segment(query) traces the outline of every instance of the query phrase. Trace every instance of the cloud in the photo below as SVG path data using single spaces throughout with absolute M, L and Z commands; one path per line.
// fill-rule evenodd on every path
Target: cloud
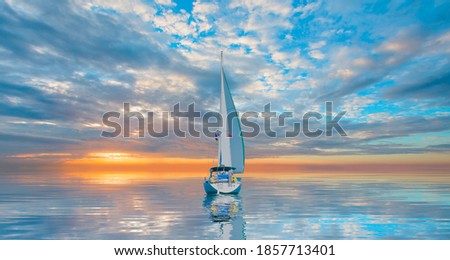
M 450 151 L 450 144 L 440 144 L 438 145 L 431 145 L 427 146 L 428 148 L 440 151 L 446 151 L 446 152 Z
M 314 58 L 317 59 L 324 59 L 325 57 L 325 56 L 321 51 L 317 50 L 313 50 L 309 52 L 309 55 Z
M 4 133 L 0 132 L 0 144 L 2 148 L 0 151 L 0 154 L 10 154 L 33 153 L 47 153 L 58 152 L 69 148 L 74 145 L 81 145 L 82 141 L 81 140 L 66 138 L 56 137 L 52 137 L 40 135 L 34 135 L 18 133 L 17 134 L 11 133 Z
M 296 13 L 300 13 L 300 18 L 304 19 L 305 18 L 309 16 L 320 7 L 321 3 L 321 1 L 317 1 L 319 2 L 313 2 L 307 3 L 303 5 L 299 5 L 299 6 L 295 8 L 294 12 Z
M 155 2 L 158 4 L 168 6 L 172 6 L 177 5 L 170 0 L 156 0 Z
M 362 131 L 366 133 L 366 137 L 362 138 L 366 141 L 370 141 L 384 139 L 407 136 L 422 133 L 429 133 L 450 130 L 450 125 L 448 121 L 450 117 L 446 116 L 442 117 L 436 117 L 428 119 L 423 117 L 415 116 L 417 117 L 407 117 L 393 118 L 382 121 L 371 122 L 348 125 L 346 128 L 349 132 L 353 131 L 357 132 Z
M 312 49 L 318 49 L 324 47 L 326 45 L 326 41 L 322 40 L 321 41 L 315 42 L 313 42 L 309 43 L 309 47 Z
M 418 81 L 411 82 L 406 82 L 402 84 L 397 85 L 390 88 L 384 93 L 384 97 L 392 99 L 403 97 L 426 98 L 424 99 L 446 97 L 450 96 L 450 68 L 446 67 L 444 70 L 440 71 L 435 75 L 429 76 L 425 78 Z
M 418 142 L 414 145 L 396 139 L 448 130 L 446 114 L 450 105 L 447 99 L 450 79 L 448 64 L 450 25 L 442 12 L 448 4 L 438 5 L 407 6 L 391 4 L 354 3 L 345 5 L 328 2 L 252 1 L 212 2 L 194 1 L 191 9 L 170 1 L 90 1 L 60 1 L 50 4 L 46 1 L 8 1 L 0 3 L 0 94 L 0 126 L 5 137 L 11 137 L 1 152 L 15 151 L 29 154 L 30 149 L 42 150 L 35 153 L 54 153 L 67 148 L 79 155 L 90 149 L 119 149 L 165 154 L 169 156 L 211 156 L 201 146 L 213 147 L 206 138 L 197 140 L 171 138 L 151 140 L 104 140 L 99 137 L 102 114 L 108 111 L 121 111 L 125 102 L 131 102 L 132 108 L 141 111 L 158 111 L 167 110 L 180 101 L 182 107 L 194 101 L 201 112 L 218 109 L 219 73 L 219 52 L 225 50 L 225 69 L 238 109 L 262 110 L 263 105 L 270 102 L 275 110 L 291 109 L 299 122 L 304 111 L 321 110 L 324 101 L 333 100 L 336 109 L 348 110 L 344 127 L 352 133 L 346 138 L 337 137 L 300 140 L 268 139 L 262 137 L 246 140 L 250 157 L 305 154 L 374 154 L 442 152 L 445 142 L 436 143 Z M 50 147 L 39 145 L 48 141 L 54 145 Z
M 77 4 L 89 10 L 98 10 L 108 12 L 106 11 L 113 10 L 125 14 L 132 15 L 136 15 L 141 18 L 144 22 L 148 22 L 152 20 L 156 11 L 153 7 L 138 0 L 78 0 L 74 0 Z M 155 3 L 163 5 L 173 5 L 170 0 L 159 0 Z
M 0 82 L 0 92 L 2 95 L 2 102 L 3 104 L 0 108 L 0 115 L 30 119 L 64 119 L 68 120 L 76 116 L 72 111 L 62 111 L 54 110 L 53 107 L 65 106 L 65 104 L 59 100 L 63 96 L 59 94 L 48 94 L 41 90 L 27 86 Z

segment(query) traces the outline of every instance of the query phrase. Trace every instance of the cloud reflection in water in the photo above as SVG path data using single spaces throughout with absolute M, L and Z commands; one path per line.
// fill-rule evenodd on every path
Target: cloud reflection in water
M 0 239 L 7 239 L 450 239 L 450 177 L 445 174 L 433 174 L 413 176 L 397 174 L 388 175 L 384 174 L 319 174 L 272 178 L 246 177 L 244 181 L 245 187 L 238 196 L 222 195 L 206 196 L 203 191 L 200 178 L 159 179 L 141 174 L 134 175 L 126 173 L 97 174 L 25 173 L 0 173 Z

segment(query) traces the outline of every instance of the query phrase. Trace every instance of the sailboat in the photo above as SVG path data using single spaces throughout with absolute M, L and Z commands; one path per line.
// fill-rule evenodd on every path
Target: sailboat
M 220 193 L 225 194 L 237 194 L 241 189 L 241 178 L 237 178 L 235 174 L 244 173 L 245 157 L 244 144 L 243 140 L 241 126 L 224 71 L 223 64 L 223 52 L 221 52 L 221 84 L 220 107 L 220 112 L 222 119 L 222 125 L 216 134 L 216 140 L 218 140 L 218 165 L 210 169 L 209 177 L 204 179 L 204 188 L 206 193 L 211 194 L 216 194 Z

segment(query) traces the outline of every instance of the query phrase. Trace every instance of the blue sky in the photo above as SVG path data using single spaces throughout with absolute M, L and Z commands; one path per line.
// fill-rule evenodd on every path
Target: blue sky
M 238 111 L 260 111 L 269 101 L 275 111 L 292 111 L 297 117 L 308 111 L 323 111 L 324 101 L 334 101 L 335 109 L 348 111 L 341 122 L 348 133 L 347 137 L 323 137 L 310 139 L 302 136 L 293 139 L 259 137 L 246 140 L 248 157 L 316 154 L 320 155 L 448 153 L 450 148 L 450 21 L 448 17 L 449 1 L 193 1 L 99 1 L 24 1 L 8 0 L 0 2 L 0 155 L 9 158 L 23 154 L 80 157 L 91 151 L 117 150 L 140 153 L 152 153 L 178 157 L 208 157 L 216 145 L 209 139 L 152 138 L 106 139 L 99 137 L 102 130 L 101 115 L 108 111 L 121 111 L 123 102 L 130 102 L 134 111 L 166 111 L 180 101 L 182 108 L 193 102 L 203 111 L 218 111 L 219 71 L 219 52 L 224 51 L 226 71 Z

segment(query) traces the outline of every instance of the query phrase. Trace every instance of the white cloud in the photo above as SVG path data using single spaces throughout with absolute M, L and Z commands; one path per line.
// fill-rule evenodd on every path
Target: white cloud
M 147 22 L 152 20 L 156 11 L 153 7 L 138 0 L 74 0 L 81 6 L 87 9 L 90 9 L 94 7 L 99 7 L 117 10 L 121 13 L 126 14 L 138 15 L 143 21 Z
M 380 122 L 384 122 L 388 120 L 392 120 L 394 117 L 387 112 L 380 112 L 376 113 L 372 113 L 366 116 L 367 118 L 367 122 L 369 123 Z M 375 135 L 373 132 L 372 135 Z
M 164 92 L 177 93 L 188 93 L 186 92 L 194 93 L 197 87 L 192 78 L 188 76 L 176 73 L 172 71 L 164 71 L 151 69 L 149 70 L 128 70 L 127 72 L 134 74 L 136 78 L 134 89 L 135 92 L 142 94 L 148 91 L 153 92 L 151 91 L 160 90 Z
M 210 30 L 213 26 L 212 22 L 207 18 L 210 17 L 215 16 L 215 15 L 219 9 L 218 5 L 215 3 L 208 3 L 197 1 L 198 2 L 194 2 L 193 7 L 192 14 L 194 18 L 195 19 L 196 19 L 199 32 L 205 32 Z
M 314 42 L 310 42 L 309 45 L 310 48 L 313 49 L 318 49 L 324 47 L 326 45 L 326 41 L 322 40 L 320 41 Z
M 353 66 L 358 67 L 356 68 L 368 69 L 372 67 L 376 64 L 374 60 L 372 58 L 366 57 L 360 57 L 362 58 L 357 58 L 353 60 Z
M 449 54 L 450 52 L 450 30 L 448 30 L 434 38 L 424 43 L 424 51 L 433 55 L 445 54 Z
M 301 68 L 308 69 L 312 68 L 312 64 L 307 60 L 303 58 L 301 52 L 297 50 L 294 50 L 290 52 L 283 52 L 277 51 L 273 52 L 272 57 L 272 58 L 275 62 L 283 67 L 290 69 L 296 69 Z
M 324 59 L 325 57 L 325 56 L 321 51 L 317 50 L 313 50 L 309 52 L 309 54 L 312 58 L 319 59 Z
M 285 16 L 289 16 L 293 10 L 291 1 L 285 1 L 269 0 L 265 1 L 255 0 L 235 0 L 230 3 L 229 7 L 232 8 L 242 7 L 252 12 L 257 12 L 264 15 L 271 14 L 269 13 Z
M 383 55 L 387 56 L 385 64 L 388 66 L 392 66 L 400 64 L 406 61 L 413 56 L 421 52 L 424 44 L 427 40 L 421 29 L 416 27 L 413 27 L 402 30 L 393 37 L 381 43 L 374 51 L 374 53 Z
M 197 30 L 194 24 L 189 24 L 189 20 L 190 14 L 186 12 L 176 13 L 171 10 L 166 10 L 168 11 L 164 11 L 162 15 L 158 15 L 154 17 L 153 22 L 156 27 L 161 28 L 165 32 L 170 34 L 182 36 L 186 36 L 190 35 L 195 36 L 197 35 Z
M 338 69 L 335 73 L 331 73 L 331 75 L 329 76 L 343 79 L 348 79 L 352 78 L 357 75 L 356 74 L 353 70 L 349 69 Z
M 320 7 L 321 3 L 320 1 L 318 2 L 314 2 L 308 3 L 305 5 L 301 5 L 297 7 L 294 11 L 296 13 L 301 13 L 300 18 L 305 18 L 309 16 Z
M 176 4 L 171 1 L 173 0 L 155 0 L 155 3 L 160 5 L 171 6 L 175 6 Z
M 359 118 L 361 117 L 361 113 L 364 109 L 365 108 L 371 104 L 375 103 L 376 101 L 373 97 L 369 96 L 363 96 L 351 95 L 346 98 L 346 102 L 341 106 L 341 109 L 346 112 L 345 118 Z
M 37 86 L 38 87 L 47 93 L 51 94 L 55 93 L 64 94 L 68 94 L 73 87 L 71 82 L 67 81 L 57 81 L 46 79 L 33 78 L 28 82 L 27 83 L 33 86 Z
M 214 15 L 219 9 L 218 5 L 215 3 L 209 3 L 198 1 L 197 1 L 193 3 L 193 8 L 192 13 L 200 18 L 205 20 L 205 16 L 208 14 L 210 15 Z

